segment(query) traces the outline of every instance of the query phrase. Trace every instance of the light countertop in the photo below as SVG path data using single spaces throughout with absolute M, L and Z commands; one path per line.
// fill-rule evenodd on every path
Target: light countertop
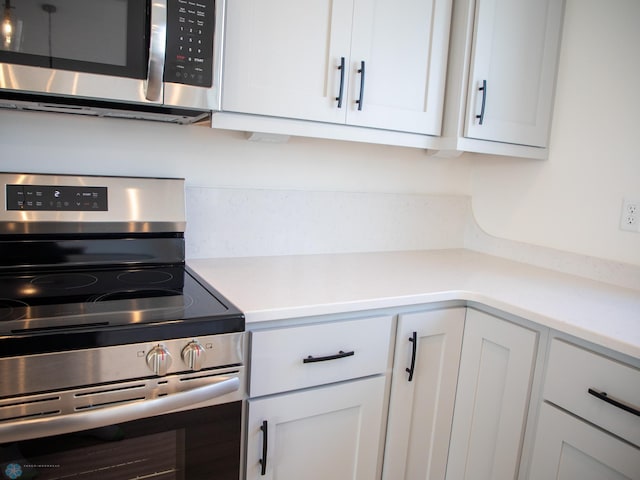
M 462 249 L 418 251 L 203 259 L 190 259 L 186 264 L 244 312 L 248 323 L 297 318 L 310 316 L 458 300 L 476 302 L 518 316 L 640 359 L 640 292 Z

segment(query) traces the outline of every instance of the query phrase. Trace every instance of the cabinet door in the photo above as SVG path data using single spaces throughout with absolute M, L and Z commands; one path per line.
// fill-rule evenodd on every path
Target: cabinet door
M 447 480 L 490 480 L 513 479 L 517 476 L 521 448 L 529 401 L 538 336 L 537 332 L 469 308 L 467 313 L 453 423 L 447 473 Z
M 355 0 L 350 71 L 351 76 L 347 117 L 347 124 L 410 132 L 439 135 L 441 127 L 451 11 L 451 0 Z M 359 72 L 364 61 L 365 73 Z M 362 93 L 362 104 L 356 103 Z
M 385 376 L 377 376 L 372 378 L 254 400 L 249 400 L 247 443 L 247 479 L 310 480 L 345 479 L 370 480 L 378 477 L 377 468 L 381 442 Z M 266 424 L 266 435 L 263 428 Z
M 401 315 L 399 322 L 393 372 L 383 474 L 383 480 L 395 480 L 444 479 L 445 474 L 464 324 L 465 308 L 456 308 L 444 310 Z
M 465 137 L 541 147 L 547 146 L 551 119 L 558 59 L 564 0 L 477 0 L 474 36 L 468 89 Z M 477 117 L 483 113 L 482 124 Z
M 345 57 L 347 64 L 349 55 L 353 0 L 268 0 L 234 0 L 227 3 L 222 106 L 225 111 L 344 123 L 345 119 L 345 107 L 338 109 L 336 99 L 339 91 L 340 77 L 340 58 Z M 349 79 L 345 71 L 345 83 Z
M 640 480 L 640 449 L 639 449 L 544 402 L 541 408 L 529 480 L 602 480 Z

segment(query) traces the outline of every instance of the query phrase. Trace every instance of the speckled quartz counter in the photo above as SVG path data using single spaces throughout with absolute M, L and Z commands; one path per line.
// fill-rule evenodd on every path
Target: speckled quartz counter
M 420 251 L 205 259 L 192 259 L 187 262 L 192 269 L 245 312 L 247 323 L 297 318 L 309 316 L 414 305 L 456 300 L 479 303 L 532 321 L 640 359 L 640 292 L 466 250 L 455 249 Z

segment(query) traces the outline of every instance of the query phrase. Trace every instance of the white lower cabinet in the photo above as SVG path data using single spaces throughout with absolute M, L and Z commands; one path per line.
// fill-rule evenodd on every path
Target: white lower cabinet
M 640 447 L 640 360 L 622 362 L 608 356 L 554 337 L 549 350 L 548 365 L 544 383 L 544 399 L 569 412 L 635 445 Z
M 539 332 L 524 327 L 472 309 L 468 309 L 466 320 L 455 405 L 446 478 L 450 480 L 491 480 L 514 479 L 518 473 L 538 343 Z
M 259 329 L 251 332 L 250 378 L 246 438 L 246 478 L 250 480 L 372 480 L 380 477 L 390 361 L 391 336 L 395 324 L 393 316 L 384 315 Z
M 640 449 L 633 446 L 549 404 L 542 405 L 529 480 L 640 480 Z
M 446 309 L 400 315 L 397 333 L 383 471 L 383 480 L 408 480 L 445 479 L 448 450 L 465 316 L 465 308 Z
M 624 362 L 604 354 L 554 337 L 550 345 L 541 409 L 538 420 L 529 476 L 529 480 L 594 480 L 598 479 L 617 480 L 640 480 L 640 361 L 629 359 L 630 363 Z
M 468 307 L 452 307 L 389 315 L 331 317 L 327 320 L 251 330 L 250 394 L 246 424 L 246 478 L 250 480 L 473 480 L 568 480 L 625 479 L 640 480 L 640 362 L 603 349 L 572 343 L 574 339 L 554 338 L 547 343 L 550 331 L 525 320 L 508 320 Z
M 370 480 L 376 478 L 382 425 L 385 383 L 385 377 L 379 376 L 370 378 L 253 400 L 249 400 L 247 463 L 247 479 L 308 480 Z

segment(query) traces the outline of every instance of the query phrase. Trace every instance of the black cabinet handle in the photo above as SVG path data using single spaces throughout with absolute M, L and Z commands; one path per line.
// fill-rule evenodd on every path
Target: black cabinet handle
M 417 332 L 414 331 L 411 337 L 408 338 L 409 342 L 412 342 L 412 351 L 411 362 L 410 367 L 405 369 L 407 373 L 409 373 L 408 381 L 411 382 L 413 378 L 415 366 L 416 357 L 417 349 Z
M 357 109 L 361 111 L 363 106 L 363 99 L 365 83 L 365 61 L 361 61 L 361 65 L 359 70 L 358 68 L 357 72 L 360 74 L 360 87 L 359 98 L 360 99 L 356 100 L 356 104 L 358 104 L 358 108 Z
M 267 461 L 267 456 L 268 434 L 268 423 L 265 419 L 262 424 L 260 428 L 262 431 L 263 435 L 262 458 L 258 461 L 261 465 L 261 476 L 266 475 Z
M 340 77 L 339 96 L 335 98 L 338 103 L 337 104 L 337 108 L 342 108 L 343 95 L 344 91 L 345 69 L 345 57 L 341 57 L 341 59 L 340 66 L 337 67 L 340 72 Z
M 482 91 L 482 96 L 481 111 L 479 115 L 476 115 L 476 118 L 479 119 L 479 125 L 482 125 L 484 120 L 485 110 L 486 101 L 487 89 L 487 81 L 483 79 L 482 83 L 482 87 L 479 87 L 478 91 Z
M 321 357 L 314 357 L 310 355 L 306 358 L 303 359 L 303 363 L 310 363 L 326 361 L 338 359 L 347 357 L 355 355 L 355 351 L 345 352 L 341 350 L 338 354 Z
M 614 398 L 609 396 L 606 392 L 596 390 L 589 387 L 588 393 L 603 401 L 623 410 L 633 414 L 633 415 L 640 416 L 640 410 L 634 407 Z

